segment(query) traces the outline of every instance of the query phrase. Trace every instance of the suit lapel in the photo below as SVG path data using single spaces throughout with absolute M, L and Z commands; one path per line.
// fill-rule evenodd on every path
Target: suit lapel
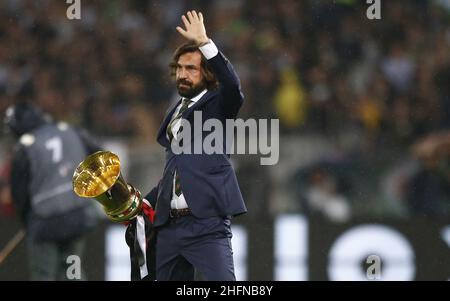
M 166 129 L 176 108 L 181 102 L 181 97 L 177 102 L 170 107 L 167 111 L 163 121 L 159 129 L 157 137 L 157 141 L 162 145 L 170 143 L 169 142 L 166 137 Z
M 168 125 L 177 106 L 181 103 L 181 99 L 169 109 L 159 129 L 157 137 L 157 141 L 163 146 L 168 147 L 170 144 L 166 136 L 166 130 Z M 209 91 L 204 95 L 193 105 L 189 108 L 184 111 L 182 115 L 182 119 L 187 119 L 190 114 L 196 109 L 207 103 L 209 99 L 217 93 L 216 91 Z
M 207 103 L 210 98 L 214 95 L 215 91 L 209 91 L 204 95 L 193 105 L 189 108 L 184 111 L 182 115 L 182 118 L 187 119 L 188 116 L 196 109 Z

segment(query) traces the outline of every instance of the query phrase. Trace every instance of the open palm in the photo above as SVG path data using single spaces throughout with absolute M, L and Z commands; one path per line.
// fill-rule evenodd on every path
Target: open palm
M 195 10 L 186 12 L 187 17 L 183 14 L 181 18 L 185 26 L 185 29 L 179 26 L 176 27 L 177 31 L 184 37 L 189 40 L 194 42 L 199 45 L 209 42 L 209 38 L 207 37 L 205 27 L 203 23 L 203 16 L 201 12 L 197 13 Z

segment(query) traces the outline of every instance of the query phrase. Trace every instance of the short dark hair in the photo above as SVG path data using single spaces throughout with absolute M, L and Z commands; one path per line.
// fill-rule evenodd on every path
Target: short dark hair
M 207 60 L 201 52 L 196 44 L 192 42 L 187 42 L 178 47 L 173 54 L 171 63 L 169 64 L 171 77 L 175 77 L 177 67 L 180 56 L 186 53 L 199 52 L 201 56 L 201 71 L 205 81 L 206 87 L 209 90 L 215 90 L 218 86 L 218 81 L 209 64 Z
M 14 105 L 9 106 L 6 111 L 3 122 L 7 129 L 18 138 L 24 134 L 30 132 L 35 129 L 47 123 L 48 121 L 45 116 L 44 112 L 38 107 L 34 104 L 28 101 L 20 101 Z

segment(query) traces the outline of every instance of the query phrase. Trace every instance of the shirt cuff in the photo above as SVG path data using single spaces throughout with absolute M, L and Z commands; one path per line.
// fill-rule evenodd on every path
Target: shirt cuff
M 199 47 L 199 49 L 205 57 L 208 60 L 214 57 L 218 54 L 218 49 L 212 40 L 210 39 L 208 43 L 204 45 Z

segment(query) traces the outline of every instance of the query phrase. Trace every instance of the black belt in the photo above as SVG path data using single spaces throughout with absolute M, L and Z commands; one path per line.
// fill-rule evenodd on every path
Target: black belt
M 192 211 L 188 208 L 183 208 L 185 209 L 171 209 L 170 212 L 170 217 L 173 218 L 177 218 L 192 215 Z

